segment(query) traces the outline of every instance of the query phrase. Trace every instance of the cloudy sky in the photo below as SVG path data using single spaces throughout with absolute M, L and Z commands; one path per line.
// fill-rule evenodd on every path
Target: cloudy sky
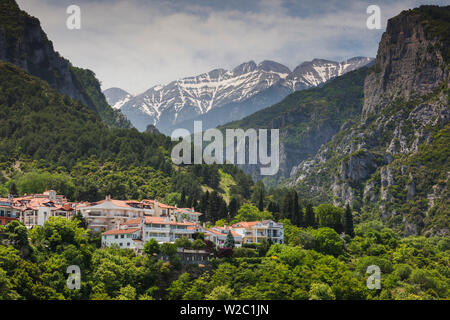
M 302 62 L 316 58 L 343 60 L 355 56 L 375 56 L 379 40 L 389 18 L 404 10 L 423 4 L 448 4 L 443 0 L 418 1 L 414 0 L 379 1 L 353 0 L 345 1 L 331 0 L 119 0 L 18 0 L 19 6 L 30 14 L 39 18 L 45 31 L 53 42 L 55 49 L 77 66 L 92 69 L 103 84 L 101 88 L 120 87 L 133 94 L 138 94 L 157 84 L 164 84 L 176 79 L 209 71 L 215 68 L 230 69 L 245 61 L 276 60 L 292 69 Z M 370 4 L 376 4 L 381 8 L 382 30 L 369 30 L 366 26 L 367 15 L 366 10 Z M 66 8 L 74 3 L 81 8 L 81 30 L 69 30 L 66 26 Z

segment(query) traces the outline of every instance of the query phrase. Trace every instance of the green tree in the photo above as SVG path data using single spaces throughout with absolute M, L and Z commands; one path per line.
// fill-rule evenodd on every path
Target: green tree
M 161 243 L 160 250 L 161 254 L 165 255 L 169 257 L 172 257 L 176 255 L 177 251 L 177 247 L 175 244 L 167 243 L 163 243 L 162 245 Z
M 206 300 L 234 300 L 234 291 L 226 285 L 221 285 L 223 286 L 218 286 L 213 289 L 210 294 L 206 295 Z
M 313 283 L 309 292 L 309 300 L 335 300 L 336 298 L 332 290 L 328 284 L 322 283 Z
M 78 222 L 78 226 L 84 229 L 86 229 L 88 228 L 88 224 L 86 220 L 80 211 L 78 211 L 75 216 L 72 217 L 73 220 L 77 222 Z
M 262 211 L 262 212 L 255 206 L 249 203 L 244 203 L 238 211 L 238 215 L 236 215 L 234 221 L 246 221 L 248 222 L 253 221 L 266 220 L 273 219 L 273 217 L 271 213 L 267 211 Z
M 184 237 L 179 237 L 181 238 L 176 239 L 174 243 L 176 247 L 181 248 L 190 249 L 192 247 L 192 243 L 188 238 Z
M 314 210 L 312 204 L 308 203 L 306 206 L 305 213 L 305 226 L 308 227 L 315 227 L 316 225 L 316 220 Z
M 151 238 L 145 243 L 144 248 L 144 252 L 148 255 L 152 256 L 154 255 L 158 255 L 160 252 L 160 248 L 159 244 L 155 239 Z
M 198 250 L 202 250 L 206 248 L 206 245 L 204 241 L 200 239 L 197 239 L 193 241 L 191 247 L 193 248 L 191 249 Z
M 334 229 L 326 227 L 320 228 L 314 232 L 315 242 L 315 247 L 317 251 L 326 254 L 337 256 L 343 254 L 344 250 L 344 245 L 342 240 Z
M 113 300 L 135 300 L 136 298 L 136 289 L 133 287 L 129 285 L 122 287 L 119 291 L 119 295 Z
M 235 241 L 233 235 L 232 236 L 231 230 L 229 230 L 227 236 L 226 241 L 225 239 L 224 247 L 229 248 L 234 248 L 235 246 Z
M 19 191 L 18 190 L 15 182 L 10 183 L 9 194 L 13 196 L 17 196 L 19 195 Z
M 344 232 L 351 237 L 354 237 L 354 233 L 353 218 L 352 211 L 348 203 L 346 206 L 344 219 Z
M 235 217 L 236 213 L 237 214 L 239 203 L 238 205 L 238 200 L 234 197 L 232 197 L 228 206 L 228 211 L 230 215 L 231 218 Z
M 339 233 L 343 232 L 343 227 L 342 222 L 344 214 L 343 209 L 334 206 L 330 204 L 321 204 L 315 210 L 319 226 L 320 227 L 327 227 L 332 228 Z

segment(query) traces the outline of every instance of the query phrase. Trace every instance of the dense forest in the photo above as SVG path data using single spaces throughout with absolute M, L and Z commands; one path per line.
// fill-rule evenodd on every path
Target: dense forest
M 285 225 L 287 244 L 271 244 L 267 242 L 233 249 L 231 254 L 219 255 L 213 247 L 207 245 L 199 238 L 193 242 L 178 240 L 173 244 L 167 243 L 160 245 L 154 241 L 149 241 L 145 247 L 143 255 L 137 255 L 130 249 L 109 248 L 99 249 L 99 238 L 82 228 L 78 219 L 53 218 L 42 227 L 33 228 L 30 232 L 16 220 L 0 230 L 0 236 L 11 245 L 0 245 L 0 299 L 113 299 L 117 300 L 190 299 L 226 300 L 241 299 L 309 299 L 313 300 L 360 299 L 448 299 L 450 285 L 449 272 L 450 242 L 448 238 L 401 237 L 391 230 L 377 223 L 362 223 L 355 226 L 354 237 L 346 236 L 343 240 L 334 229 L 327 227 L 314 227 L 300 228 L 292 225 L 288 219 L 281 220 Z M 206 265 L 182 264 L 176 252 L 177 247 L 192 248 L 207 248 L 216 254 L 211 263 Z M 70 265 L 78 265 L 81 270 L 81 289 L 68 290 L 66 269 Z M 371 289 L 366 286 L 368 275 L 366 271 L 369 265 L 378 265 L 381 271 L 381 289 Z M 163 261 L 154 256 L 161 253 L 170 257 L 169 261 Z

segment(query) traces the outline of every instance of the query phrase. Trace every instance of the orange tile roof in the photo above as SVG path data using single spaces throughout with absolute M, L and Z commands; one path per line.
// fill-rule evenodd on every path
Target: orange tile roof
M 254 221 L 250 222 L 239 222 L 231 226 L 234 228 L 248 228 L 254 226 L 259 223 L 261 222 L 259 221 Z
M 127 208 L 133 208 L 127 204 L 127 201 L 120 200 L 116 200 L 110 199 L 112 200 L 102 200 L 95 203 L 92 205 L 98 205 L 102 204 L 106 202 L 110 202 L 117 206 Z
M 153 224 L 151 223 L 160 224 L 169 224 L 169 221 L 167 221 L 163 218 L 161 217 L 145 216 L 145 224 Z
M 122 225 L 140 224 L 141 222 L 141 218 L 136 218 L 134 219 L 128 220 L 122 223 Z
M 139 229 L 141 228 L 131 228 L 129 229 L 116 229 L 104 232 L 102 235 L 109 235 L 124 234 L 128 234 L 133 233 L 141 230 Z
M 126 200 L 126 203 L 130 203 L 139 204 L 142 202 L 135 200 Z
M 215 234 L 226 236 L 227 236 L 229 229 L 225 229 L 224 227 L 213 227 L 213 228 L 209 229 L 206 230 L 209 231 Z M 231 229 L 231 234 L 236 237 L 242 237 L 241 235 L 232 230 Z M 218 229 L 226 231 L 225 232 L 225 233 L 212 229 L 214 228 Z
M 158 201 L 158 205 L 160 208 L 167 209 L 177 209 L 177 207 L 165 204 Z M 145 199 L 141 201 L 144 203 L 149 203 L 154 205 L 155 201 L 156 200 L 151 200 Z

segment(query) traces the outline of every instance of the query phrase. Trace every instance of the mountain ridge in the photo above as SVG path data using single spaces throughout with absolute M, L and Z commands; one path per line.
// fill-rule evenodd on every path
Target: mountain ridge
M 192 130 L 193 120 L 203 120 L 205 129 L 215 127 L 233 120 L 238 120 L 252 113 L 274 104 L 292 92 L 319 85 L 335 77 L 370 63 L 373 59 L 362 57 L 355 57 L 341 62 L 337 62 L 321 59 L 303 63 L 292 71 L 287 67 L 275 61 L 265 60 L 257 64 L 253 60 L 241 64 L 231 70 L 217 69 L 195 76 L 180 79 L 163 86 L 154 86 L 143 93 L 125 101 L 120 102 L 120 109 L 139 130 L 143 131 L 149 123 L 154 125 L 165 134 L 169 134 L 173 129 L 182 127 Z M 108 97 L 109 91 L 105 90 L 105 94 L 109 103 L 114 105 L 118 102 L 112 97 Z

